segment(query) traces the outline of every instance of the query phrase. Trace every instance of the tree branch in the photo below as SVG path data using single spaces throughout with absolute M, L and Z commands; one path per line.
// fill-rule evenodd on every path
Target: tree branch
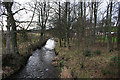
M 3 15 L 8 16 L 6 13 L 2 13 L 0 16 L 2 16 Z
M 31 20 L 26 29 L 27 30 L 32 22 L 32 21 L 34 17 L 37 4 L 37 2 L 36 2 L 33 14 Z
M 12 14 L 14 15 L 20 11 L 25 9 L 26 8 L 21 8 L 23 9 L 20 9 L 14 13 Z

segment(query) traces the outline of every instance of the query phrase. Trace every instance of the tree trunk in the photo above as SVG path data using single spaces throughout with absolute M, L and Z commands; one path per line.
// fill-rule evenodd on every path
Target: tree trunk
M 14 18 L 12 14 L 12 11 L 10 11 L 9 14 L 10 19 L 12 28 L 12 45 L 13 51 L 14 53 L 18 53 L 17 42 L 17 31 L 15 22 Z
M 59 42 L 61 48 L 62 46 L 62 42 L 60 38 L 59 37 Z
M 42 27 L 41 32 L 41 41 L 43 38 L 43 33 L 44 35 L 43 31 L 43 27 L 44 29 L 43 24 L 43 18 L 44 20 L 43 15 L 44 17 L 43 13 L 43 9 L 41 7 L 41 18 L 42 22 L 41 29 Z
M 66 38 L 64 38 L 64 47 L 66 47 Z
M 17 33 L 15 21 L 13 17 L 13 15 L 11 15 L 11 19 L 12 31 L 12 38 L 13 50 L 14 53 L 18 53 L 17 42 Z
M 5 27 L 7 27 L 6 40 L 6 54 L 10 54 L 10 21 L 8 17 L 7 18 L 7 26 Z
M 92 23 L 93 13 L 93 2 L 91 2 L 91 6 L 90 13 L 90 23 Z
M 112 12 L 112 3 L 111 1 L 110 10 L 110 15 L 109 24 L 109 28 L 108 41 L 108 51 L 111 52 L 113 50 L 112 47 L 113 46 L 112 43 L 111 31 L 112 27 L 111 29 L 111 24 Z
M 59 24 L 58 26 L 60 29 L 61 25 L 61 7 L 60 9 L 61 6 L 59 1 Z M 59 30 L 59 34 L 60 32 L 59 37 L 59 41 L 60 47 L 62 47 L 61 34 L 61 30 Z
M 86 2 L 84 2 L 84 20 L 86 20 Z
M 6 10 L 7 8 L 7 14 L 11 22 L 10 21 L 12 28 L 12 43 L 13 53 L 18 53 L 17 42 L 17 35 L 16 24 L 14 19 L 13 14 L 11 10 L 13 3 L 14 2 L 4 2 L 3 5 L 4 3 Z
M 93 36 L 93 45 L 95 42 L 95 31 L 96 33 L 95 29 L 96 31 L 97 19 L 97 2 L 95 2 L 94 5 L 94 23 Z
M 70 25 L 70 2 L 66 2 L 66 8 L 65 12 L 66 22 L 66 31 L 67 29 L 66 35 L 67 45 L 68 49 L 70 45 L 69 42 L 69 37 L 70 29 L 69 31 Z
M 81 19 L 83 16 L 83 2 L 81 2 Z
M 119 12 L 118 17 L 118 21 L 117 34 L 117 49 L 120 50 L 120 2 L 119 4 Z
M 85 34 L 85 27 L 86 15 L 86 2 L 84 2 L 84 19 L 82 16 L 82 20 L 83 22 L 81 26 L 82 28 L 81 33 L 82 31 L 81 35 L 84 40 Z
M 68 4 L 68 25 L 67 36 L 68 48 L 70 48 L 70 39 L 69 41 L 70 35 L 70 1 Z

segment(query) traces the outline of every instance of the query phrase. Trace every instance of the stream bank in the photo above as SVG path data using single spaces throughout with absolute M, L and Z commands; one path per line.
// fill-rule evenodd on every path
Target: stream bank
M 32 78 L 38 78 L 42 79 L 47 78 L 58 78 L 58 72 L 56 68 L 51 64 L 53 58 L 56 56 L 55 53 L 54 49 L 51 50 L 46 48 L 47 47 L 43 47 L 40 49 L 35 50 L 32 54 L 32 56 L 30 56 L 25 67 L 15 74 L 12 74 L 14 75 L 8 77 L 8 78 L 5 78 L 7 79 L 9 78 L 10 79 L 14 79 L 12 78 L 18 79 L 25 78 L 23 79 Z

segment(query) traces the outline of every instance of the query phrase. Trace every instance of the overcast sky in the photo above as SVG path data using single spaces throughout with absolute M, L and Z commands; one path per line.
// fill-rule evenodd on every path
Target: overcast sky
M 32 16 L 32 12 L 27 13 L 24 11 L 20 11 L 18 15 L 17 13 L 14 17 L 15 17 L 15 19 L 22 21 L 27 21 L 25 20 L 30 21 L 31 18 L 30 17 Z M 14 0 L 14 1 L 20 3 L 21 4 L 23 4 L 19 7 L 22 8 L 22 5 L 26 3 L 29 2 L 36 1 L 34 0 Z M 103 3 L 100 5 L 101 10 L 105 11 L 104 10 L 106 9 L 107 3 L 109 0 L 102 0 Z M 57 1 L 59 0 L 49 0 L 50 2 Z M 4 23 L 6 26 L 6 21 L 5 23 L 6 18 L 4 18 Z M 67 0 L 67 1 L 73 2 L 74 0 Z M 65 2 L 66 0 L 60 0 L 60 1 Z M 77 1 L 81 1 L 80 0 L 76 0 L 75 1 L 79 2 Z M 40 1 L 44 1 L 42 0 L 37 0 Z M 116 0 L 119 1 L 120 1 L 120 0 Z M 36 19 L 35 17 L 34 20 Z M 4 29 L 6 30 L 5 27 Z M 88 1 L 90 0 L 86 0 Z M 100 17 L 99 15 L 98 17 Z M 48 0 L 46 0 L 46 1 L 47 1 Z M 98 0 L 98 1 L 99 1 L 100 0 Z M 87 12 L 88 12 L 88 11 L 87 10 Z

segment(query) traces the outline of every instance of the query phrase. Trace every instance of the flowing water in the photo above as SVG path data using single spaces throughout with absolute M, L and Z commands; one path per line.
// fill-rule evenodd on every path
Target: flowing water
M 53 39 L 49 39 L 46 43 L 47 44 L 43 47 L 41 48 L 43 49 L 34 51 L 32 57 L 31 55 L 25 67 L 17 74 L 12 78 L 38 78 L 42 79 L 47 78 L 57 78 L 58 76 L 57 77 L 58 72 L 55 67 L 51 65 L 52 60 L 55 56 L 55 53 L 53 49 L 54 49 L 55 45 L 55 41 Z

